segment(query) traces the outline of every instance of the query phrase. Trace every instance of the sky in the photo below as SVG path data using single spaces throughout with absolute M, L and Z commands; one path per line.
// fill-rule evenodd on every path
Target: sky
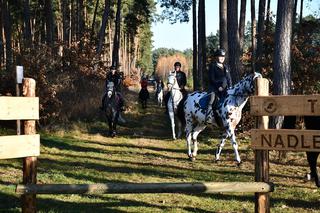
M 190 10 L 190 19 L 189 23 L 181 23 L 171 24 L 167 21 L 155 23 L 152 24 L 153 40 L 153 50 L 161 47 L 172 48 L 183 51 L 184 50 L 192 47 L 192 14 Z M 219 27 L 219 0 L 205 0 L 206 12 L 206 36 L 210 35 L 211 33 L 216 34 Z M 304 7 L 303 16 L 310 14 L 314 14 L 316 13 L 319 18 L 320 0 L 312 0 L 311 2 L 308 0 L 304 0 Z M 271 0 L 271 9 L 274 15 L 276 12 L 277 0 Z M 247 0 L 247 6 L 246 23 L 250 18 L 250 1 Z M 161 14 L 161 8 L 157 6 L 157 12 Z M 256 14 L 258 10 L 258 1 L 256 0 Z M 300 2 L 299 0 L 298 8 L 300 8 Z

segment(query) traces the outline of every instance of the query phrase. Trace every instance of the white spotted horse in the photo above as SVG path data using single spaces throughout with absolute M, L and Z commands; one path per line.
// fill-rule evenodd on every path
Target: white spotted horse
M 172 136 L 174 140 L 177 138 L 176 136 L 175 127 L 175 121 L 177 121 L 178 130 L 178 134 L 177 134 L 178 138 L 181 138 L 182 132 L 182 123 L 178 117 L 178 107 L 179 103 L 183 100 L 183 95 L 178 84 L 175 73 L 171 73 L 168 77 L 167 85 L 170 93 L 170 97 L 167 104 L 168 112 L 171 123 L 172 132 Z
M 107 82 L 106 91 L 106 95 L 103 102 L 104 106 L 105 115 L 106 115 L 109 128 L 109 135 L 113 137 L 116 135 L 116 129 L 120 112 L 120 98 L 118 93 L 116 92 L 114 83 L 112 81 L 108 81 L 110 82 Z
M 235 154 L 235 159 L 240 165 L 241 161 L 238 151 L 238 144 L 235 135 L 235 129 L 241 118 L 243 108 L 247 102 L 249 96 L 254 93 L 254 82 L 256 78 L 262 78 L 261 74 L 255 72 L 246 76 L 240 81 L 232 87 L 227 90 L 227 94 L 224 100 L 218 100 L 217 95 L 213 104 L 213 110 L 207 114 L 207 120 L 212 122 L 206 122 L 206 112 L 207 106 L 203 106 L 200 100 L 208 99 L 210 95 L 206 92 L 202 92 L 196 91 L 188 95 L 187 99 L 184 103 L 184 113 L 186 125 L 185 129 L 188 151 L 188 155 L 189 159 L 194 160 L 197 154 L 198 146 L 197 137 L 206 127 L 210 123 L 223 129 L 224 131 L 221 141 L 216 151 L 216 161 L 219 161 L 221 152 L 227 138 L 231 137 L 231 141 Z M 191 142 L 193 142 L 193 152 L 191 146 Z

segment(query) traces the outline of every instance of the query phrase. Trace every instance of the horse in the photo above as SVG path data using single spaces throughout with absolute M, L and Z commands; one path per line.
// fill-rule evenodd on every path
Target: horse
M 156 97 L 158 106 L 162 107 L 163 103 L 163 88 L 161 84 L 159 83 L 156 88 Z
M 238 144 L 235 135 L 235 129 L 241 118 L 243 108 L 247 102 L 250 95 L 254 94 L 254 82 L 256 78 L 262 78 L 261 74 L 256 72 L 246 76 L 240 81 L 232 87 L 227 90 L 227 94 L 224 100 L 219 101 L 216 95 L 213 105 L 213 110 L 207 114 L 207 120 L 211 121 L 211 124 L 224 129 L 224 132 L 220 143 L 216 151 L 216 161 L 219 161 L 221 152 L 227 138 L 231 137 L 231 141 L 235 154 L 235 159 L 240 166 L 241 160 L 238 151 Z M 210 124 L 206 120 L 206 112 L 207 106 L 201 106 L 202 100 L 208 99 L 210 95 L 206 92 L 196 91 L 190 94 L 189 94 L 184 104 L 184 119 L 186 123 L 185 129 L 187 145 L 188 150 L 187 154 L 190 160 L 195 160 L 197 154 L 198 148 L 197 136 Z M 193 152 L 191 146 L 191 141 L 193 141 Z
M 109 135 L 112 137 L 116 136 L 116 127 L 117 125 L 120 112 L 120 105 L 119 107 L 120 98 L 116 92 L 114 83 L 112 81 L 108 81 L 110 82 L 107 82 L 106 91 L 106 97 L 104 100 L 104 107 L 105 115 L 106 115 L 109 127 Z
M 141 88 L 140 92 L 139 93 L 139 99 L 142 105 L 142 108 L 147 108 L 147 100 L 148 100 L 150 96 L 149 97 L 149 93 L 147 89 L 148 88 Z
M 168 112 L 171 123 L 172 132 L 172 136 L 174 140 L 176 140 L 175 125 L 175 120 L 177 121 L 178 131 L 178 135 L 177 133 L 178 138 L 181 138 L 182 132 L 182 123 L 179 118 L 175 119 L 175 116 L 177 116 L 178 106 L 180 102 L 183 98 L 183 95 L 178 84 L 175 73 L 171 73 L 168 77 L 167 86 L 170 93 L 170 97 L 167 104 Z

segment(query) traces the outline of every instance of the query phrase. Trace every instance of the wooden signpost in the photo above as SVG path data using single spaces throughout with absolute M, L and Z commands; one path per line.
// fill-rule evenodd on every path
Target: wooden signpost
M 35 87 L 36 83 L 34 79 L 28 78 L 23 78 L 23 95 L 26 97 L 6 97 L 4 96 L 0 97 L 0 120 L 24 120 L 24 135 L 20 135 L 20 130 L 16 133 L 19 135 L 9 136 L 0 136 L 0 159 L 19 158 L 23 158 L 23 184 L 36 184 L 36 177 L 37 157 L 40 153 L 40 136 L 36 133 L 35 120 L 39 119 L 39 98 L 35 97 Z M 36 212 L 36 194 L 26 194 L 21 196 L 22 202 L 22 212 Z
M 251 115 L 257 116 L 261 116 L 265 115 L 269 116 L 280 115 L 292 115 L 296 116 L 311 115 L 315 116 L 316 115 L 320 115 L 320 95 L 292 95 L 290 96 L 256 96 L 250 97 L 250 111 Z
M 257 96 L 250 97 L 250 114 L 256 116 L 257 116 L 257 129 L 251 129 L 251 135 L 252 147 L 255 151 L 255 181 L 260 181 L 269 182 L 269 150 L 298 151 L 306 151 L 310 152 L 315 151 L 320 152 L 320 130 L 303 130 L 281 129 L 268 129 L 268 116 L 275 116 L 279 115 L 288 116 L 315 116 L 320 115 L 320 95 L 303 95 L 281 96 L 268 96 L 268 86 L 262 79 L 257 82 L 258 89 Z M 269 201 L 269 193 L 256 193 L 255 212 L 270 212 Z
M 274 150 L 297 151 L 316 151 L 320 152 L 320 131 L 314 130 L 298 130 L 300 131 L 290 129 L 272 130 L 274 129 L 264 130 L 259 130 L 253 129 L 255 130 L 251 130 L 252 146 L 253 149 L 268 150 Z

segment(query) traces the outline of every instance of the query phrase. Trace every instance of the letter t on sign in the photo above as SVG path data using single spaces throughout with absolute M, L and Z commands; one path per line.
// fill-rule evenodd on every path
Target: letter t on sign
M 314 106 L 317 101 L 318 100 L 308 100 L 308 102 L 311 102 L 311 112 L 314 113 Z

